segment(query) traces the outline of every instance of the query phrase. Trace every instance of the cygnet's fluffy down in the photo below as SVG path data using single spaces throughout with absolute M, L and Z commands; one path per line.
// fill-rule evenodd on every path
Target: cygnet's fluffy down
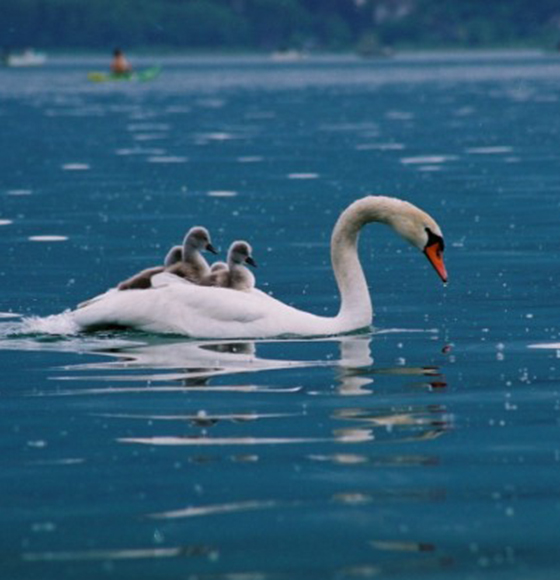
M 182 249 L 182 258 L 181 260 L 166 268 L 166 271 L 181 277 L 195 284 L 199 284 L 203 278 L 210 274 L 210 267 L 207 262 L 201 254 L 202 251 L 208 251 L 214 254 L 218 254 L 212 245 L 209 232 L 206 228 L 198 226 L 190 229 L 185 236 Z
M 171 248 L 165 257 L 163 266 L 157 266 L 145 269 L 117 285 L 118 290 L 142 289 L 151 288 L 151 280 L 153 276 L 164 271 L 168 267 L 170 267 L 182 259 L 182 247 L 177 245 Z
M 182 246 L 177 245 L 172 247 L 166 255 L 163 266 L 158 266 L 145 269 L 117 285 L 118 290 L 145 289 L 152 287 L 151 279 L 155 275 L 164 271 L 169 271 L 194 282 L 197 275 L 192 274 L 189 276 L 184 274 L 191 272 L 202 272 L 202 275 L 209 273 L 210 270 L 207 263 L 201 255 L 199 249 L 207 250 L 216 253 L 210 242 L 210 237 L 208 232 L 205 228 L 197 226 L 192 228 L 187 232 Z
M 231 244 L 228 252 L 227 265 L 220 262 L 214 264 L 211 273 L 201 280 L 200 285 L 207 286 L 215 286 L 244 291 L 249 291 L 255 287 L 255 277 L 243 264 L 248 264 L 254 267 L 257 266 L 252 256 L 252 248 L 246 241 L 236 241 Z

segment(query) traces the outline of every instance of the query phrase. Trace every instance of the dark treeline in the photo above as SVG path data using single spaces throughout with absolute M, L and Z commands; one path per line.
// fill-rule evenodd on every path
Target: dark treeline
M 555 44 L 560 35 L 560 2 L 556 0 L 116 0 L 0 0 L 0 45 L 11 47 L 75 48 L 104 49 L 117 45 L 129 48 L 165 47 L 182 48 L 269 49 L 298 48 L 334 50 L 368 46 L 480 47 L 487 46 Z

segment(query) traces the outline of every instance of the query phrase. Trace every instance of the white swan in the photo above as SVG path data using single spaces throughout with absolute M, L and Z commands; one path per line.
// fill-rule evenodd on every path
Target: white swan
M 212 245 L 209 232 L 205 227 L 196 226 L 190 229 L 185 236 L 182 249 L 182 259 L 174 264 L 166 268 L 166 271 L 186 279 L 194 283 L 199 283 L 201 279 L 210 273 L 210 267 L 207 262 L 201 254 L 202 251 L 208 251 L 214 254 L 218 254 Z
M 340 310 L 335 317 L 323 317 L 296 309 L 256 289 L 246 292 L 240 292 L 225 288 L 196 286 L 165 273 L 154 276 L 162 278 L 155 288 L 145 291 L 117 292 L 93 301 L 88 305 L 73 312 L 74 319 L 80 328 L 89 329 L 116 326 L 130 327 L 151 332 L 175 333 L 204 338 L 245 338 L 276 337 L 285 335 L 308 336 L 323 336 L 349 332 L 368 327 L 372 320 L 372 308 L 367 284 L 357 253 L 357 246 L 360 229 L 367 223 L 376 222 L 387 224 L 426 255 L 444 282 L 447 278 L 443 257 L 444 243 L 440 228 L 430 216 L 410 203 L 393 198 L 377 196 L 368 196 L 353 203 L 341 214 L 332 233 L 331 244 L 331 259 L 341 298 Z
M 230 288 L 235 290 L 248 291 L 254 288 L 255 284 L 255 276 L 242 264 L 246 263 L 256 268 L 256 263 L 252 256 L 252 248 L 246 241 L 235 241 L 230 245 L 227 258 L 227 265 L 220 261 L 212 265 L 210 273 L 200 281 L 200 285 L 205 286 L 215 286 L 225 288 Z

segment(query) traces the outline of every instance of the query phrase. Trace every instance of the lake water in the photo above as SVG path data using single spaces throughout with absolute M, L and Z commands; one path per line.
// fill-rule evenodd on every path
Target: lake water
M 344 57 L 277 63 L 265 58 L 133 58 L 138 68 L 160 62 L 163 74 L 151 83 L 88 83 L 87 72 L 106 68 L 106 58 L 59 58 L 36 70 L 0 70 L 0 251 L 1 470 L 0 577 L 11 580 L 81 578 L 223 580 L 330 579 L 557 579 L 560 568 L 560 339 L 559 334 L 560 60 L 535 53 L 404 56 L 370 61 Z M 361 236 L 361 255 L 375 307 L 375 326 L 371 333 L 322 340 L 210 341 L 128 332 L 68 334 L 49 317 L 99 293 L 142 268 L 156 264 L 193 224 L 207 225 L 223 255 L 232 239 L 247 239 L 253 244 L 258 286 L 285 301 L 320 314 L 335 314 L 339 302 L 329 263 L 328 240 L 337 215 L 356 198 L 371 193 L 404 197 L 432 213 L 444 230 L 450 283 L 444 288 L 425 259 L 386 228 L 371 225 Z

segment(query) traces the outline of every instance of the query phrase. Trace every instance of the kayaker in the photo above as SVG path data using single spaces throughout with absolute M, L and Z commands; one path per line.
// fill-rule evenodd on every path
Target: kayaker
M 132 71 L 132 67 L 124 55 L 121 49 L 116 48 L 113 53 L 113 59 L 111 65 L 111 70 L 113 74 L 118 75 L 122 75 L 130 73 Z

